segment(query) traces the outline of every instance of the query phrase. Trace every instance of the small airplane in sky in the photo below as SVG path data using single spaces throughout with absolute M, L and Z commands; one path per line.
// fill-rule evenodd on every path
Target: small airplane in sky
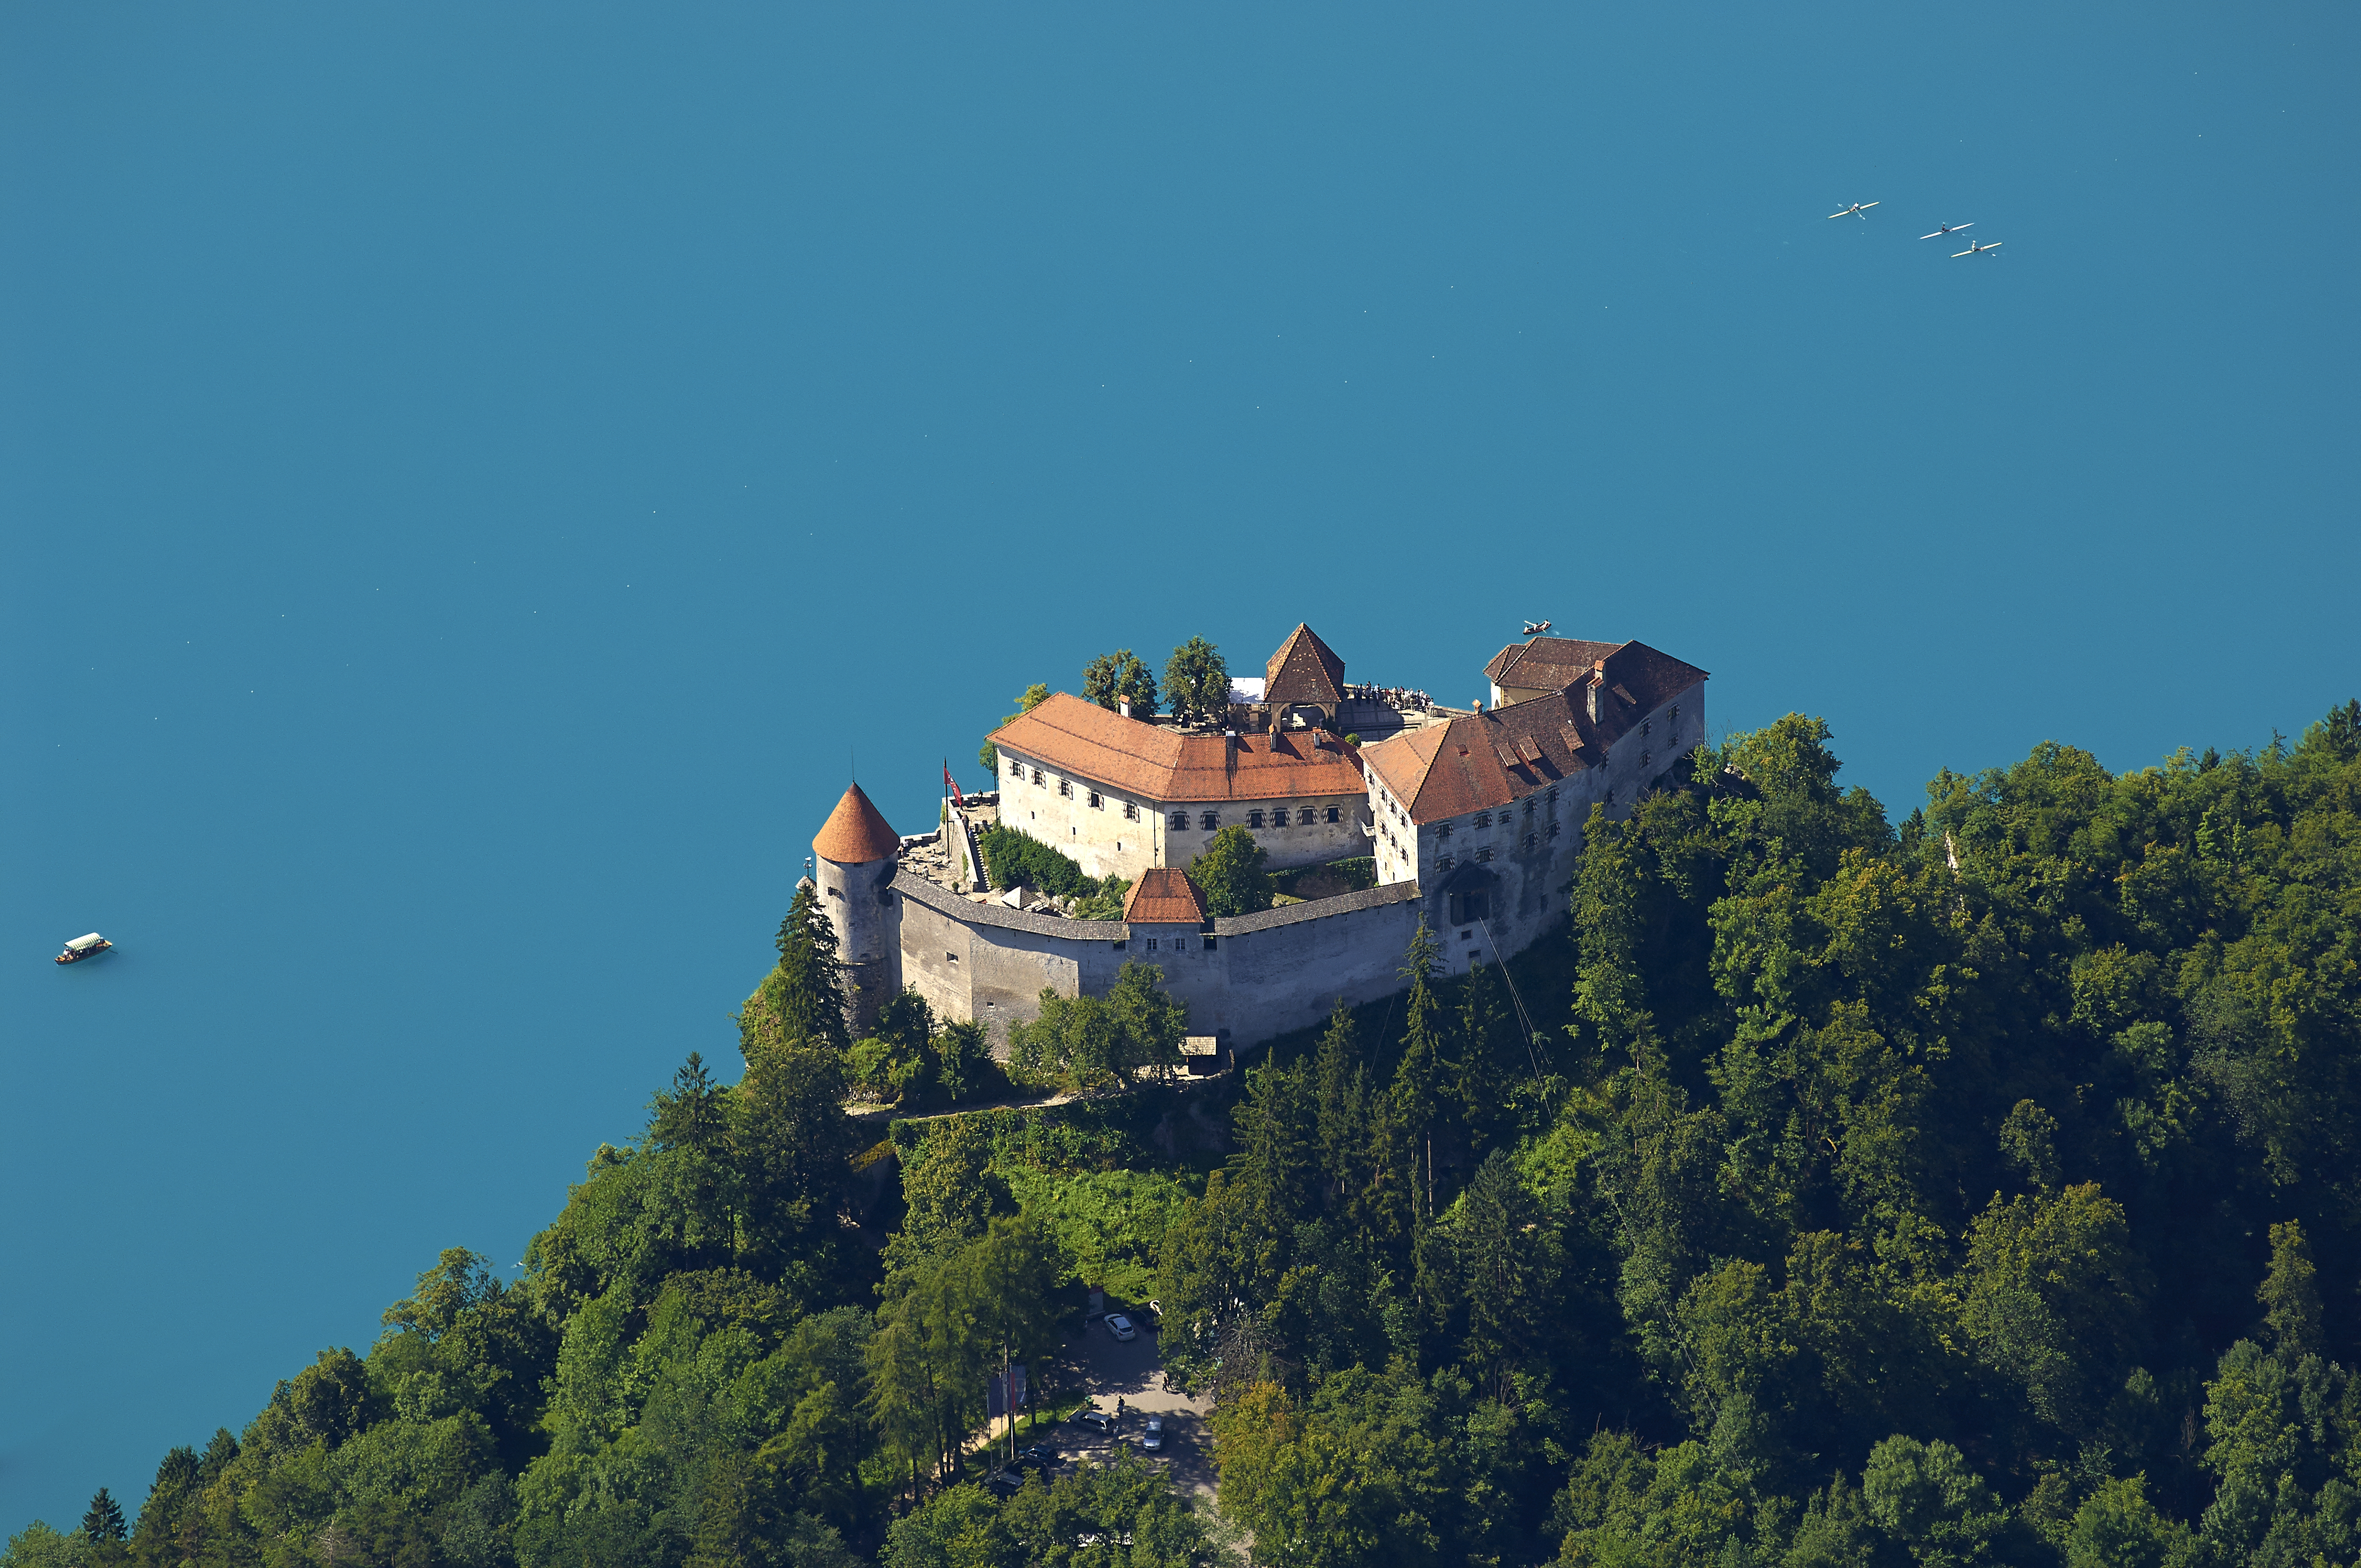
M 1942 237 L 1962 230 L 1974 225 L 1971 222 L 1955 225 L 1941 225 L 1932 233 L 1919 236 L 1923 239 L 1927 238 Z
M 1523 634 L 1531 636 L 1544 633 L 1550 630 L 1552 623 L 1549 620 L 1526 620 L 1523 624 Z
M 1953 259 L 1998 249 L 2004 242 L 1993 242 L 1988 245 L 1971 243 L 1969 250 L 1953 254 Z
M 1846 215 L 1856 215 L 1865 219 L 1867 209 L 1881 204 L 1875 201 L 1868 203 L 1854 203 L 1840 212 L 1828 214 L 1829 218 L 1839 218 Z

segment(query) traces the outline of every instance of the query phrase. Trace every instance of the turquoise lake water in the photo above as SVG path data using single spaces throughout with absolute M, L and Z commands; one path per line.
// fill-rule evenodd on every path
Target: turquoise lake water
M 1824 713 L 1856 781 L 1905 812 L 1933 771 L 2004 763 L 2053 737 L 2136 767 L 2180 744 L 2259 745 L 2361 689 L 2350 640 L 2354 392 L 2351 14 L 2163 9 L 1632 13 L 1197 10 L 1183 17 L 1040 13 L 407 7 L 397 14 L 280 5 L 218 11 L 15 6 L 0 25 L 0 1530 L 74 1519 L 99 1484 L 136 1504 L 165 1448 L 241 1424 L 321 1347 L 368 1343 L 379 1311 L 449 1245 L 511 1265 L 598 1142 L 633 1136 L 647 1096 L 691 1048 L 736 1069 L 728 1011 L 757 981 L 810 837 L 851 770 L 906 831 L 929 828 L 943 757 L 972 785 L 979 736 L 1031 680 L 1071 686 L 1092 653 L 1210 636 L 1246 672 L 1306 620 L 1367 679 L 1464 701 L 1525 616 L 1575 637 L 1641 638 L 1710 670 L 1715 728 Z M 2002 251 L 1960 261 L 1916 234 L 1967 219 Z M 96 927 L 121 950 L 60 970 L 56 946 Z

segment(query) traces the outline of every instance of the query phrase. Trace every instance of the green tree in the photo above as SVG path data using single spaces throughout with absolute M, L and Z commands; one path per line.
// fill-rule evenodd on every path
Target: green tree
M 1246 1070 L 1246 1092 L 1233 1111 L 1235 1153 L 1227 1160 L 1230 1184 L 1253 1208 L 1262 1227 L 1275 1237 L 1286 1237 L 1310 1208 L 1317 1179 L 1316 1111 L 1302 1063 L 1267 1063 Z
M 2065 1568 L 2165 1568 L 2166 1564 L 2186 1560 L 2190 1540 L 2186 1528 L 2158 1514 L 2146 1494 L 2143 1475 L 2102 1480 L 2077 1508 L 2064 1547 Z
M 761 1052 L 793 1043 L 844 1052 L 851 1046 L 846 992 L 837 934 L 824 909 L 817 886 L 807 878 L 799 884 L 775 939 L 780 961 L 737 1014 L 742 1054 L 751 1065 Z
M 1326 1191 L 1332 1201 L 1342 1200 L 1356 1189 L 1366 1169 L 1367 1129 L 1366 1064 L 1362 1061 L 1355 1016 L 1340 994 L 1318 1045 L 1314 1076 L 1320 1163 Z
M 2278 1354 L 2290 1360 L 2319 1352 L 2322 1341 L 2322 1309 L 2310 1247 L 2299 1223 L 2292 1220 L 2270 1225 L 2271 1257 L 2267 1276 L 2256 1297 L 2266 1308 L 2266 1322 Z
M 797 1042 L 759 1049 L 736 1093 L 739 1116 L 736 1142 L 743 1203 L 743 1264 L 763 1278 L 781 1282 L 807 1302 L 833 1298 L 853 1261 L 842 1221 L 849 1201 L 850 1159 L 861 1141 L 842 1104 L 847 1087 L 844 1059 L 840 1052 Z
M 23 1530 L 8 1538 L 5 1550 L 0 1550 L 0 1568 L 82 1568 L 92 1560 L 92 1539 L 81 1531 L 62 1533 L 38 1519 Z
M 1443 1009 L 1432 984 L 1441 954 L 1440 942 L 1422 920 L 1407 950 L 1401 976 L 1410 981 L 1400 1060 L 1390 1091 L 1395 1117 L 1409 1137 L 1415 1164 L 1410 1174 L 1411 1190 L 1422 1195 L 1420 1214 L 1431 1220 L 1435 1211 L 1434 1143 L 1441 1110 L 1440 1092 L 1449 1068 L 1444 1057 Z
M 1026 688 L 1016 700 L 1016 711 L 1004 716 L 995 729 L 1003 728 L 1044 702 L 1050 694 L 1046 684 L 1037 683 Z M 978 755 L 981 766 L 997 781 L 999 774 L 997 747 L 988 739 L 981 746 Z
M 936 1088 L 935 1022 L 929 1006 L 915 990 L 907 988 L 880 1007 L 873 1035 L 851 1047 L 848 1065 L 852 1080 L 882 1100 L 916 1106 L 928 1100 Z
M 1946 1566 L 1993 1560 L 1993 1544 L 2006 1534 L 2012 1519 L 2004 1505 L 1954 1446 L 1941 1442 L 1924 1443 L 1900 1435 L 1881 1442 L 1871 1453 L 1861 1488 L 1868 1515 L 1919 1563 Z
M 1268 853 L 1244 827 L 1234 825 L 1221 828 L 1187 869 L 1187 875 L 1203 895 L 1209 912 L 1216 916 L 1233 916 L 1270 909 L 1275 893 L 1271 877 L 1264 868 Z
M 1083 673 L 1082 694 L 1085 699 L 1111 711 L 1117 710 L 1120 703 L 1129 701 L 1133 718 L 1144 719 L 1157 716 L 1159 697 L 1156 679 L 1146 664 L 1126 648 L 1092 659 Z
M 1228 710 L 1229 676 L 1224 661 L 1214 645 L 1201 637 L 1193 637 L 1175 649 L 1167 663 L 1164 679 L 1164 695 L 1174 718 L 1185 722 L 1218 724 L 1225 720 Z
M 2077 1436 L 2090 1431 L 2108 1393 L 2121 1387 L 2138 1344 L 2149 1273 L 2131 1245 L 2125 1212 L 2093 1184 L 2081 1184 L 2052 1196 L 2020 1196 L 2004 1204 L 1997 1200 L 1976 1220 L 1969 1237 L 1969 1284 L 1961 1312 L 1966 1328 L 1982 1358 L 2016 1383 L 2037 1418 Z
M 123 1510 L 106 1487 L 101 1486 L 93 1497 L 82 1521 L 82 1534 L 93 1543 L 124 1541 L 127 1533 Z

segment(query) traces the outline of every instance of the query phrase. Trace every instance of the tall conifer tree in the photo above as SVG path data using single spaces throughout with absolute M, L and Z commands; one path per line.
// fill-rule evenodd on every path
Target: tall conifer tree
M 1367 1156 L 1367 1130 L 1357 1031 L 1352 1013 L 1340 994 L 1334 1004 L 1329 1023 L 1319 1043 L 1315 1069 L 1316 1114 L 1321 1167 L 1327 1196 L 1332 1201 L 1348 1195 Z
M 1421 1195 L 1419 1213 L 1431 1221 L 1434 1211 L 1433 1137 L 1439 1113 L 1438 1099 L 1445 1073 L 1441 1003 L 1433 991 L 1431 979 L 1440 955 L 1440 944 L 1422 920 L 1407 951 L 1401 974 L 1412 981 L 1405 1010 L 1404 1052 L 1391 1090 L 1397 1120 L 1407 1135 L 1413 1168 L 1411 1173 L 1412 1190 Z

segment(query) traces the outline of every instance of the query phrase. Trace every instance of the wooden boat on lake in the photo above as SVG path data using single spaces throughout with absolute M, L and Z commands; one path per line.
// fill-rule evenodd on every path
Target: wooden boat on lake
M 67 942 L 54 961 L 60 964 L 69 964 L 97 956 L 112 948 L 113 944 L 95 931 Z

